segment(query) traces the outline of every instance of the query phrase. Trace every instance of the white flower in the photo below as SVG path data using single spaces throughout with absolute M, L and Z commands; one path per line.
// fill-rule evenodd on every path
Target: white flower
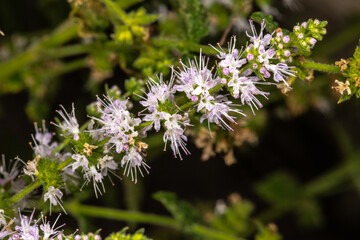
M 26 163 L 26 167 L 23 169 L 24 173 L 32 178 L 32 180 L 34 180 L 33 176 L 35 176 L 39 174 L 39 173 L 37 169 L 37 164 L 41 157 L 39 156 L 41 155 L 37 155 L 31 162 L 30 160 Z M 18 160 L 22 161 L 21 159 L 17 158 Z M 25 164 L 24 161 L 23 163 Z
M 102 196 L 102 192 L 105 192 L 105 188 L 102 179 L 103 181 L 103 177 L 102 174 L 98 172 L 95 166 L 91 166 L 89 169 L 85 170 L 84 178 L 86 179 L 86 180 L 84 184 L 85 185 L 92 181 L 96 198 L 98 198 L 98 191 Z M 102 187 L 102 190 L 99 188 L 98 183 L 100 183 Z
M 120 153 L 123 151 L 128 151 L 130 143 L 128 142 L 134 137 L 138 136 L 138 132 L 134 128 L 141 123 L 141 118 L 134 118 L 131 113 L 127 109 L 127 101 L 114 100 L 110 96 L 106 96 L 104 100 L 102 100 L 97 96 L 100 107 L 99 105 L 98 110 L 101 114 L 101 118 L 90 117 L 102 124 L 101 128 L 93 131 L 98 131 L 102 132 L 105 137 L 110 137 L 109 144 L 111 144 L 111 148 L 115 147 L 116 152 Z
M 118 168 L 118 164 L 114 161 L 112 156 L 106 155 L 105 156 L 101 158 L 98 161 L 100 162 L 97 165 L 97 167 L 101 170 L 101 174 L 104 176 L 107 176 L 107 172 L 109 171 L 116 170 Z
M 186 144 L 187 138 L 184 134 L 186 126 L 190 125 L 186 114 L 183 118 L 181 115 L 177 114 L 166 114 L 164 119 L 165 121 L 164 123 L 166 130 L 164 134 L 163 139 L 165 143 L 164 150 L 166 150 L 166 146 L 168 141 L 170 141 L 170 146 L 174 154 L 175 159 L 178 155 L 182 161 L 182 158 L 180 150 L 181 150 L 187 155 L 191 154 L 190 153 L 186 147 Z
M 245 114 L 241 112 L 242 111 L 232 107 L 235 106 L 236 108 L 236 105 L 235 105 L 225 97 L 223 96 L 218 96 L 211 101 L 210 100 L 210 105 L 206 110 L 204 114 L 201 118 L 200 120 L 201 122 L 207 119 L 209 123 L 214 123 L 225 129 L 229 131 L 233 131 L 233 129 L 227 124 L 226 120 L 230 122 L 236 123 L 234 119 L 236 119 L 236 117 L 229 115 L 231 112 L 240 115 L 244 115 L 245 117 Z M 210 132 L 210 128 L 209 126 L 209 130 Z
M 283 63 L 279 63 L 277 64 L 272 64 L 267 66 L 268 70 L 273 72 L 274 74 L 274 81 L 276 82 L 280 82 L 280 81 L 284 82 L 287 86 L 289 86 L 286 80 L 287 80 L 289 76 L 293 76 L 296 77 L 296 76 L 294 73 L 296 72 L 289 69 L 293 68 L 295 67 L 289 67 L 287 64 Z
M 211 70 L 207 67 L 209 59 L 202 56 L 202 53 L 200 52 L 199 60 L 195 59 L 193 60 L 189 60 L 188 66 L 181 62 L 182 66 L 182 69 L 175 73 L 177 77 L 177 84 L 173 87 L 178 91 L 184 92 L 188 98 L 192 101 L 196 102 L 201 96 L 205 96 L 209 95 L 209 90 L 218 84 L 219 79 L 214 76 Z
M 75 162 L 71 164 L 72 168 L 72 171 L 75 171 L 78 167 L 82 167 L 84 169 L 88 169 L 88 164 L 89 164 L 88 160 L 85 155 L 75 154 L 73 154 L 72 157 L 75 161 Z
M 263 35 L 263 32 L 266 26 L 265 19 L 262 21 L 261 25 L 261 29 L 259 33 L 259 35 L 257 32 L 253 23 L 253 20 L 249 19 L 251 30 L 253 35 L 250 35 L 246 30 L 246 35 L 250 38 L 250 42 L 252 42 L 255 49 L 259 48 L 261 46 L 265 47 L 266 46 L 270 45 L 270 41 L 272 37 L 272 35 L 270 34 Z
M 49 221 L 46 221 L 46 216 L 45 218 L 41 212 L 42 225 L 41 223 L 40 228 L 43 233 L 43 240 L 54 239 L 63 231 L 59 231 L 60 227 L 61 228 L 66 225 L 64 224 L 62 224 L 62 225 L 55 228 L 55 226 L 61 214 L 59 214 L 52 226 L 51 226 Z
M 229 43 L 228 44 L 228 52 L 222 49 L 220 45 L 218 45 L 221 50 L 221 51 L 216 48 L 212 46 L 215 50 L 219 52 L 220 53 L 216 56 L 220 59 L 222 59 L 223 60 L 219 62 L 218 66 L 222 68 L 223 68 L 223 74 L 228 75 L 233 72 L 238 70 L 242 65 L 246 64 L 247 60 L 245 58 L 241 58 L 243 54 L 244 53 L 235 48 L 236 42 L 236 36 L 232 36 Z
M 135 147 L 132 147 L 122 159 L 121 162 L 121 166 L 124 167 L 124 175 L 129 176 L 130 173 L 133 182 L 134 180 L 136 184 L 137 182 L 137 171 L 139 171 L 142 177 L 144 176 L 142 171 L 141 168 L 143 168 L 149 175 L 149 172 L 150 166 L 146 164 L 141 155 Z
M 65 213 L 67 213 L 66 212 L 61 203 L 62 203 L 62 200 L 63 194 L 60 189 L 53 187 L 55 186 L 50 186 L 47 191 L 44 195 L 44 199 L 45 203 L 48 199 L 50 203 L 50 214 L 51 212 L 51 207 L 52 205 L 56 206 L 59 205 Z
M 61 105 L 59 106 L 63 109 L 61 110 L 56 110 L 63 119 L 63 122 L 59 124 L 53 123 L 53 122 L 51 123 L 58 127 L 61 128 L 65 135 L 72 135 L 74 140 L 76 141 L 79 140 L 79 135 L 80 131 L 79 129 L 79 125 L 75 116 L 75 108 L 73 103 L 72 106 L 72 110 L 70 114 L 68 113 L 67 112 L 63 106 Z

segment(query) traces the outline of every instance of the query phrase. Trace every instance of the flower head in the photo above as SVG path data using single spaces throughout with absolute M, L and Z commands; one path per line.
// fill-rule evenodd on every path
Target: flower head
M 47 191 L 44 195 L 44 199 L 45 203 L 48 199 L 50 203 L 50 214 L 51 212 L 51 207 L 52 205 L 56 206 L 59 205 L 65 213 L 67 213 L 66 212 L 61 203 L 62 203 L 62 200 L 63 194 L 60 189 L 53 187 L 55 186 L 50 186 Z
M 53 124 L 58 127 L 61 128 L 65 135 L 69 135 L 72 136 L 75 141 L 79 140 L 79 135 L 80 131 L 79 129 L 79 125 L 75 116 L 75 108 L 73 103 L 72 105 L 72 110 L 70 114 L 66 111 L 64 107 L 61 105 L 59 106 L 63 109 L 57 111 L 62 118 L 63 118 L 63 122 L 58 124 L 52 122 L 52 124 Z
M 122 159 L 121 162 L 121 166 L 124 167 L 124 175 L 129 176 L 130 174 L 132 179 L 136 184 L 137 182 L 137 172 L 139 171 L 142 177 L 144 176 L 141 168 L 143 168 L 149 175 L 149 169 L 150 169 L 149 165 L 146 164 L 143 158 L 137 148 L 133 147 L 132 147 Z

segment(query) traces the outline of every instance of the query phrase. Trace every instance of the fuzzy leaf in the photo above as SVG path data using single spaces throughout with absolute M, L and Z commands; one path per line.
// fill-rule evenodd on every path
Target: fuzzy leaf
M 254 12 L 250 17 L 251 19 L 260 24 L 263 20 L 264 19 L 265 19 L 266 27 L 265 27 L 268 32 L 271 33 L 276 30 L 279 26 L 279 24 L 274 20 L 272 15 L 266 15 L 262 12 Z

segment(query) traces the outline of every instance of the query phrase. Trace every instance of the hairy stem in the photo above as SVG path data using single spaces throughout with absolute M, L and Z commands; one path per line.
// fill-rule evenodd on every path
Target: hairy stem
M 22 199 L 24 197 L 35 189 L 41 186 L 41 182 L 37 181 L 34 182 L 23 189 L 15 195 L 9 200 L 9 204 L 10 206 Z
M 340 67 L 333 65 L 321 63 L 314 62 L 307 60 L 302 64 L 302 67 L 309 69 L 315 70 L 318 71 L 341 74 Z
M 64 205 L 65 207 L 71 214 L 84 216 L 97 217 L 115 220 L 131 222 L 138 223 L 142 223 L 158 225 L 172 228 L 178 230 L 182 230 L 182 226 L 180 222 L 168 217 L 152 214 L 138 212 L 134 211 L 129 211 L 100 207 L 78 204 L 80 203 L 69 203 Z M 226 233 L 220 232 L 206 227 L 198 224 L 192 224 L 187 231 L 191 234 L 206 237 L 206 239 L 229 240 L 244 240 L 241 238 L 235 237 Z

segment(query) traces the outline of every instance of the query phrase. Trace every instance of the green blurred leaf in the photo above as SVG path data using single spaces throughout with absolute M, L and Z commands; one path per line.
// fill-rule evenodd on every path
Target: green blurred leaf
M 305 199 L 301 201 L 300 201 L 296 208 L 295 207 L 295 211 L 297 218 L 298 222 L 303 226 L 308 227 L 317 227 L 321 225 L 323 221 L 321 210 L 321 209 L 319 205 L 315 200 L 311 199 Z
M 207 35 L 208 31 L 209 31 L 208 26 L 207 12 L 206 12 L 204 7 L 200 1 L 198 0 L 178 0 L 180 7 L 179 6 L 179 11 L 186 25 L 187 36 L 186 34 L 187 39 L 192 40 L 197 42 L 203 37 Z
M 184 225 L 188 225 L 194 222 L 198 219 L 198 215 L 197 212 L 191 205 L 184 201 L 179 200 L 175 194 L 174 193 L 166 192 L 158 192 L 153 195 L 154 199 L 155 199 L 162 203 L 166 208 L 172 214 L 174 218 L 182 224 Z
M 301 195 L 301 190 L 297 182 L 293 178 L 292 176 L 285 172 L 277 172 L 272 174 L 262 181 L 255 186 L 256 192 L 264 199 L 268 202 L 275 205 L 284 207 L 285 206 L 290 206 L 294 204 L 298 200 L 300 193 Z

